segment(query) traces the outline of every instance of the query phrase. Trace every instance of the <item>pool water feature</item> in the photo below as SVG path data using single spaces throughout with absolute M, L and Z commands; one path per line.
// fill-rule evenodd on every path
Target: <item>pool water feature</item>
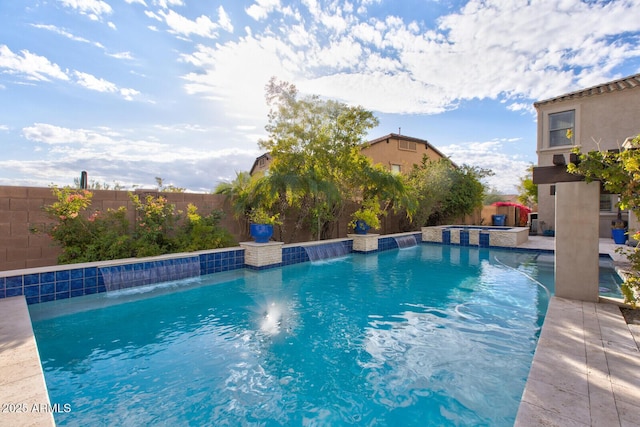
M 328 259 L 338 257 L 346 256 L 350 251 L 349 247 L 339 240 L 338 242 L 335 242 L 318 245 L 312 245 L 304 246 L 304 249 L 310 261 L 315 261 Z
M 417 245 L 417 241 L 415 235 L 411 234 L 412 235 L 395 236 L 394 239 L 400 249 L 409 248 Z
M 216 274 L 179 282 L 29 306 L 52 404 L 71 404 L 71 412 L 54 414 L 59 425 L 246 425 L 480 425 L 505 426 L 513 424 L 548 300 L 548 289 L 553 292 L 553 270 L 537 268 L 535 254 L 437 245 L 420 245 L 410 249 L 386 251 L 371 255 L 354 254 L 325 263 L 305 263 L 259 272 L 244 270 Z

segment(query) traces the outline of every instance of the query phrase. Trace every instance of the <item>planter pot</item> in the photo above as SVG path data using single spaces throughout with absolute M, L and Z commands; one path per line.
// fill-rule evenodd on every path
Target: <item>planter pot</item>
M 624 229 L 613 229 L 611 230 L 612 234 L 612 237 L 614 241 L 614 243 L 619 244 L 623 244 L 625 243 L 627 239 L 626 230 Z
M 250 224 L 250 233 L 256 243 L 267 243 L 270 239 L 273 234 L 273 225 L 269 224 Z
M 371 228 L 366 222 L 362 220 L 357 220 L 359 221 L 356 221 L 354 230 L 356 234 L 367 234 L 368 230 Z

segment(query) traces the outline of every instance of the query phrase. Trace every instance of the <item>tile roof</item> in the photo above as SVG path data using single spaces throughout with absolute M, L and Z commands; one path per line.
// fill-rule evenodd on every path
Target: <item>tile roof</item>
M 640 87 L 640 73 L 588 88 L 576 91 L 545 100 L 542 100 L 534 103 L 534 106 L 537 107 L 546 104 L 579 98 L 610 93 L 638 87 Z
M 446 158 L 448 157 L 426 140 L 418 138 L 408 136 L 394 133 L 389 134 L 363 143 L 364 147 L 370 146 L 382 142 L 384 142 L 390 139 L 397 139 L 419 143 L 424 144 L 427 148 L 431 149 L 435 152 L 441 157 Z

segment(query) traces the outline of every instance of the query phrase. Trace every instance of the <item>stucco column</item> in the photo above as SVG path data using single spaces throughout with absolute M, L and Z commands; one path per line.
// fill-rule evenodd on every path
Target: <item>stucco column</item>
M 577 300 L 597 302 L 599 295 L 599 202 L 600 186 L 599 182 L 566 182 L 556 184 L 555 235 L 555 296 Z

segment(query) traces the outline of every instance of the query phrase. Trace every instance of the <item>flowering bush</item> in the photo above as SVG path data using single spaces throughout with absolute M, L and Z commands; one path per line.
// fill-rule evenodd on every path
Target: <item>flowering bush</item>
M 93 194 L 89 191 L 69 188 L 58 188 L 54 186 L 52 192 L 57 200 L 44 208 L 53 222 L 40 230 L 32 227 L 32 232 L 45 232 L 63 249 L 57 261 L 61 264 L 158 255 L 167 253 L 217 248 L 235 245 L 234 240 L 228 232 L 218 226 L 223 213 L 216 211 L 202 218 L 197 212 L 197 207 L 189 205 L 186 217 L 182 221 L 182 213 L 164 197 L 146 196 L 142 201 L 138 195 L 129 194 L 136 213 L 135 229 L 129 223 L 127 210 L 124 206 L 116 210 L 109 209 L 105 212 L 90 209 Z
M 194 204 L 189 204 L 187 208 L 186 221 L 177 237 L 178 247 L 180 251 L 191 251 L 223 247 L 233 246 L 235 242 L 232 235 L 226 230 L 217 226 L 223 215 L 221 211 L 214 210 L 208 215 L 204 217 L 200 216 L 197 212 L 198 208 Z
M 136 212 L 136 226 L 134 234 L 134 238 L 136 243 L 136 256 L 150 256 L 173 252 L 176 248 L 171 235 L 175 224 L 179 220 L 181 212 L 177 212 L 174 204 L 170 204 L 166 198 L 162 196 L 155 197 L 151 195 L 147 195 L 143 202 L 138 195 L 129 193 L 129 195 Z

